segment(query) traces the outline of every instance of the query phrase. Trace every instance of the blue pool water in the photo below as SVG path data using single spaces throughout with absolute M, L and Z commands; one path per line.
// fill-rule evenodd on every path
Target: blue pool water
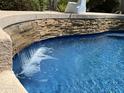
M 61 37 L 42 41 L 33 44 L 29 46 L 24 49 L 19 53 L 14 56 L 13 61 L 13 69 L 17 77 L 29 93 L 124 93 L 124 33 L 118 33 L 112 32 L 114 33 L 106 33 L 91 35 L 86 35 Z

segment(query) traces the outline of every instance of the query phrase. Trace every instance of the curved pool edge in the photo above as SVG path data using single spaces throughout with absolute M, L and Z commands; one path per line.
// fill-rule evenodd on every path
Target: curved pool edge
M 9 79 L 9 75 L 6 77 L 6 73 L 3 72 L 7 72 L 5 71 L 9 70 L 9 74 L 12 75 L 12 78 L 13 79 L 16 80 L 15 76 L 13 76 L 14 75 L 11 70 L 12 68 L 12 62 L 13 54 L 12 56 L 13 49 L 11 48 L 13 48 L 12 44 L 14 43 L 18 43 L 21 42 L 17 40 L 19 39 L 15 39 L 15 40 L 19 42 L 16 42 L 13 39 L 13 38 L 15 35 L 15 33 L 12 37 L 13 33 L 8 33 L 10 32 L 4 31 L 7 29 L 11 32 L 11 30 L 17 32 L 18 30 L 14 28 L 8 28 L 10 27 L 17 24 L 17 25 L 23 23 L 34 20 L 45 19 L 74 19 L 80 22 L 82 22 L 79 19 L 83 20 L 86 19 L 90 20 L 95 19 L 97 19 L 97 21 L 100 21 L 100 19 L 104 19 L 104 20 L 108 19 L 112 19 L 113 21 L 111 21 L 110 20 L 110 24 L 114 21 L 119 21 L 115 19 L 123 20 L 122 21 L 122 25 L 123 23 L 124 15 L 119 14 L 115 14 L 95 13 L 87 13 L 78 15 L 76 14 L 59 13 L 57 12 L 26 12 L 8 11 L 0 11 L 0 32 L 1 30 L 0 39 L 0 74 L 4 77 L 5 77 Z M 23 44 L 27 43 L 27 44 L 21 47 L 21 49 L 20 50 L 32 43 L 37 41 L 45 39 L 49 38 L 48 33 L 47 32 L 48 35 L 44 38 L 42 39 L 42 35 L 38 36 L 38 38 L 32 38 L 36 40 L 33 40 L 28 43 L 28 40 L 24 43 L 23 41 L 22 44 L 25 43 Z M 1 81 L 0 85 L 2 88 L 4 90 L 0 93 L 4 93 L 8 87 L 6 83 L 4 83 L 8 81 Z M 21 87 L 20 91 L 22 89 L 24 92 L 24 93 L 26 92 L 24 88 L 23 88 L 19 81 L 18 81 L 14 83 L 20 86 L 19 87 L 21 86 Z M 49 37 L 56 37 L 61 36 L 66 34 L 59 34 Z M 20 28 L 18 29 L 24 29 L 29 26 L 27 25 L 28 26 L 23 26 Z M 13 88 L 11 84 L 13 83 L 13 80 L 10 83 L 10 88 L 12 87 Z M 14 91 L 13 91 L 12 93 L 18 93 Z M 118 28 L 121 29 L 123 29 L 123 27 Z M 94 28 L 90 29 L 88 30 L 90 31 Z M 107 31 L 106 29 L 103 31 L 101 32 Z M 17 46 L 21 46 L 22 45 L 15 45 Z M 5 84 L 4 86 L 1 84 Z M 119 23 L 121 23 L 120 20 Z M 12 89 L 10 89 L 10 90 L 14 90 Z M 98 24 L 97 22 L 96 25 Z M 21 91 L 19 92 L 22 93 Z M 114 18 L 115 20 L 113 20 Z M 86 27 L 85 29 L 87 29 Z M 87 33 L 89 33 L 88 31 Z M 93 33 L 95 33 L 94 31 Z M 88 22 L 87 23 L 88 25 Z M 109 31 L 109 28 L 108 29 Z M 100 33 L 100 30 L 99 31 Z M 20 34 L 21 36 L 21 33 Z
M 110 71 L 112 64 L 114 64 L 114 62 L 120 63 L 119 59 L 123 58 L 123 53 L 122 55 L 124 40 L 124 33 L 120 32 L 117 33 L 113 32 L 114 33 L 106 32 L 108 33 L 103 33 L 87 35 L 66 36 L 49 39 L 35 43 L 27 47 L 20 52 L 15 56 L 13 60 L 14 62 L 14 69 L 15 73 L 21 82 L 29 92 L 34 93 L 30 91 L 30 88 L 33 89 L 31 88 L 35 89 L 35 85 L 34 87 L 29 87 L 28 84 L 30 80 L 28 81 L 26 77 L 26 79 L 24 78 L 22 79 L 20 78 L 24 76 L 21 74 L 20 76 L 21 71 L 18 68 L 23 69 L 22 73 L 24 70 L 24 66 L 27 68 L 23 63 L 29 62 L 27 63 L 30 70 L 27 70 L 28 72 L 27 73 L 32 72 L 30 68 L 33 68 L 29 66 L 29 64 L 31 62 L 32 64 L 33 60 L 32 58 L 41 59 L 36 57 L 38 57 L 37 53 L 38 54 L 43 53 L 39 50 L 50 48 L 51 49 L 51 53 L 49 55 L 49 52 L 45 53 L 45 54 L 53 57 L 60 60 L 53 60 L 55 61 L 50 60 L 42 61 L 40 65 L 41 67 L 39 73 L 43 71 L 45 73 L 40 74 L 41 76 L 41 78 L 36 74 L 34 74 L 35 79 L 33 80 L 33 77 L 29 77 L 31 76 L 28 77 L 32 79 L 32 82 L 35 82 L 34 85 L 37 84 L 40 86 L 40 84 L 37 83 L 37 79 L 40 83 L 40 80 L 42 80 L 42 77 L 46 79 L 50 80 L 50 78 L 47 77 L 46 73 L 49 73 L 50 71 L 51 75 L 56 79 L 51 79 L 56 81 L 55 82 L 55 85 L 57 81 L 56 80 L 59 80 L 59 77 L 67 77 L 65 76 L 69 74 L 69 76 L 71 76 L 70 73 L 67 74 L 62 75 L 63 71 L 68 71 L 67 69 L 65 70 L 61 68 L 62 66 L 58 67 L 58 63 L 62 64 L 66 63 L 64 62 L 66 59 L 67 64 L 63 66 L 68 68 L 71 68 L 71 64 L 74 64 L 73 66 L 77 68 L 79 63 L 82 62 L 83 66 L 86 63 L 90 62 L 94 64 L 98 63 L 98 64 L 102 62 L 106 64 L 108 63 L 109 65 L 109 61 L 113 63 L 109 66 L 107 65 L 101 65 L 100 67 L 108 66 L 108 71 Z M 75 71 L 71 70 L 73 72 L 81 75 L 82 74 L 77 72 L 80 70 L 78 69 L 78 71 L 74 70 Z M 94 71 L 94 69 L 97 69 L 97 66 L 93 66 L 96 68 L 94 68 L 90 71 Z M 40 90 L 44 93 L 42 90 L 42 87 L 39 87 L 39 92 Z M 113 59 L 113 57 L 116 59 L 110 61 L 111 57 Z M 57 76 L 55 73 L 61 73 L 60 75 L 57 74 Z M 79 60 L 83 57 L 83 61 Z M 77 46 L 78 46 L 77 49 L 73 48 Z M 85 68 L 85 65 L 84 67 L 80 67 L 81 65 L 79 67 L 80 68 Z M 25 73 L 23 74 L 25 75 L 30 75 Z M 33 62 L 37 63 L 38 60 Z M 55 69 L 58 69 L 57 72 L 53 72 L 57 70 Z M 87 71 L 88 69 L 84 70 L 81 71 Z M 40 51 L 40 53 L 39 53 L 35 51 Z M 69 78 L 75 81 L 75 80 L 71 78 L 73 77 Z M 49 81 L 45 83 L 46 86 L 46 83 L 51 82 Z M 59 82 L 57 83 L 61 85 L 61 83 Z M 49 90 L 53 91 L 52 90 L 51 87 Z M 41 85 L 42 86 L 44 86 L 44 83 Z M 113 41 L 111 40 L 114 40 L 114 43 L 112 43 Z M 62 52 L 65 50 L 67 52 Z M 76 55 L 74 56 L 72 58 L 72 55 Z M 95 55 L 97 57 L 94 59 Z M 49 68 L 50 65 L 53 66 Z M 101 53 L 97 52 L 100 51 L 101 51 Z M 85 58 L 88 58 L 86 61 Z M 28 60 L 29 58 L 29 61 L 24 61 L 27 60 Z M 54 71 L 51 69 L 52 68 L 54 69 Z M 113 52 L 109 52 L 113 50 Z M 17 60 L 18 58 L 19 56 L 19 60 Z M 30 82 L 32 86 L 33 86 L 31 82 Z M 50 86 L 54 86 L 54 84 Z M 114 77 L 110 78 L 113 79 Z M 59 50 L 58 51 L 58 52 L 55 51 Z M 104 86 L 103 90 L 105 88 Z M 118 43 L 121 42 L 120 44 Z M 68 49 L 66 48 L 69 47 Z M 90 51 L 87 50 L 89 49 Z M 84 55 L 86 54 L 87 56 Z M 68 60 L 71 59 L 73 60 Z M 76 65 L 75 62 L 77 63 Z M 44 65 L 45 64 L 46 64 L 48 65 Z M 61 70 L 60 72 L 58 71 Z M 119 73 L 121 72 L 120 70 Z M 60 80 L 63 81 L 65 80 Z M 95 47 L 94 45 L 95 43 Z M 61 58 L 62 56 L 62 60 Z M 21 58 L 21 62 L 20 60 Z M 44 69 L 45 67 L 45 71 Z M 44 91 L 44 87 L 43 88 Z

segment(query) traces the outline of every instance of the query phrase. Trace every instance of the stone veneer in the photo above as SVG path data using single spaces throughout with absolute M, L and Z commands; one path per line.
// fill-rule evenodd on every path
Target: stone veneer
M 36 41 L 42 40 L 59 36 L 67 35 L 82 34 L 86 34 L 97 33 L 107 31 L 111 31 L 124 30 L 124 20 L 122 19 L 88 19 L 59 19 L 54 18 L 50 19 L 43 19 L 31 21 L 23 22 L 12 25 L 5 28 L 4 27 L 4 31 L 8 33 L 10 36 L 12 40 L 13 44 L 13 55 L 17 53 L 25 47 L 32 43 Z
M 4 71 L 5 70 L 9 70 L 12 65 L 11 66 L 12 62 L 12 42 L 9 35 L 2 31 L 2 28 L 0 31 L 0 72 Z
M 79 14 L 72 14 L 53 12 L 30 12 L 4 11 L 0 11 L 0 92 L 3 93 L 18 93 L 26 93 L 26 91 L 16 78 L 12 70 L 12 57 L 21 50 L 32 43 L 38 41 L 50 38 L 67 35 L 82 34 L 87 34 L 103 32 L 107 31 L 111 31 L 124 30 L 124 15 L 118 14 L 114 14 L 94 13 L 86 13 L 78 15 Z

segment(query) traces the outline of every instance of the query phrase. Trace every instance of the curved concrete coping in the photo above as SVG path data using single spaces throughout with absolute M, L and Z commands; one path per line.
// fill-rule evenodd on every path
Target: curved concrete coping
M 100 18 L 115 18 L 124 19 L 124 15 L 120 14 L 116 14 L 100 13 L 89 13 L 77 14 L 65 13 L 55 12 L 49 11 L 39 12 L 35 12 L 27 11 L 29 12 L 19 11 L 0 11 L 0 27 L 3 28 L 4 28 L 10 25 L 21 22 L 32 20 L 40 19 L 44 19 L 48 18 L 46 19 L 53 18 L 62 18 L 69 19 L 67 18 L 72 19 L 92 19 L 97 18 L 95 19 Z
M 21 12 L 13 11 L 0 11 L 0 73 L 0 93 L 26 93 L 26 91 L 23 87 L 19 82 L 10 68 L 6 66 L 10 66 L 12 62 L 12 41 L 10 37 L 7 33 L 5 33 L 3 29 L 14 24 L 23 22 L 28 21 L 39 19 L 48 19 L 52 18 L 71 19 L 91 19 L 104 18 L 109 18 L 113 19 L 116 18 L 120 19 L 124 19 L 124 15 L 118 14 L 114 14 L 98 13 L 90 13 L 76 14 L 67 13 L 51 12 L 34 12 L 28 11 L 30 12 L 19 11 Z M 4 65 L 5 65 L 5 68 L 1 66 Z

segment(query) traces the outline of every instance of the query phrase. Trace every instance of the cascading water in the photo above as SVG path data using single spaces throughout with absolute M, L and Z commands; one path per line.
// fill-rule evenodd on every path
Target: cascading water
M 35 50 L 31 50 L 30 49 L 29 54 L 27 54 L 23 53 L 20 58 L 21 58 L 22 67 L 21 65 L 22 70 L 18 75 L 24 74 L 25 76 L 29 77 L 36 73 L 40 71 L 40 62 L 44 61 L 42 60 L 51 59 L 56 59 L 48 55 L 45 55 L 46 52 L 50 52 L 51 49 L 50 48 L 42 47 L 38 48 L 40 49 Z
M 24 49 L 13 58 L 13 69 L 16 75 L 20 81 L 22 83 L 29 93 L 124 93 L 124 33 L 116 33 L 112 32 L 114 33 L 108 33 L 92 35 L 88 35 L 72 36 L 50 39 L 35 43 Z

